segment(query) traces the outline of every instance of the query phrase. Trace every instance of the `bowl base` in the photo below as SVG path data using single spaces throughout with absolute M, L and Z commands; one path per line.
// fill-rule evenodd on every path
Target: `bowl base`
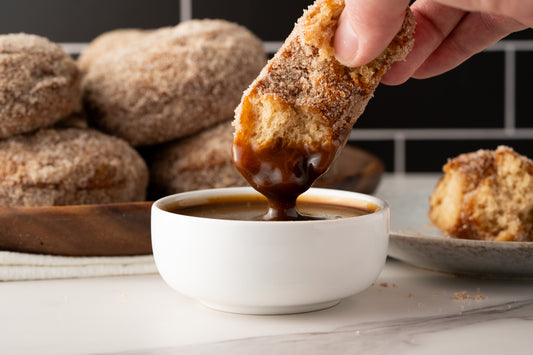
M 200 303 L 209 308 L 220 311 L 231 313 L 258 315 L 277 315 L 301 313 L 317 311 L 332 307 L 336 305 L 340 302 L 340 298 L 336 300 L 310 304 L 298 305 L 276 306 L 236 306 L 217 304 L 208 302 L 200 301 Z

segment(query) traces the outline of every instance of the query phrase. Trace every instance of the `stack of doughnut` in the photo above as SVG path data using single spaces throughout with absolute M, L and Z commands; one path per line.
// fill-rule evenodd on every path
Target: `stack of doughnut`
M 231 165 L 232 117 L 243 91 L 257 75 L 267 60 L 261 41 L 245 28 L 223 20 L 191 20 L 175 26 L 152 30 L 122 29 L 105 33 L 95 39 L 75 62 L 59 45 L 42 37 L 23 33 L 0 35 L 0 207 L 23 207 L 109 203 L 139 201 L 159 197 L 146 195 L 149 190 L 167 193 L 216 186 L 229 186 L 244 183 L 227 180 L 221 184 L 220 175 L 204 171 L 220 171 L 215 158 L 212 162 L 201 152 L 211 149 L 214 157 L 222 151 L 224 170 L 236 169 Z M 170 174 L 160 170 L 176 164 L 185 164 L 185 169 Z M 190 145 L 190 141 L 200 149 L 181 149 L 177 155 L 168 147 Z M 228 144 L 219 143 L 223 138 L 223 131 L 230 132 Z M 206 164 L 199 164 L 195 156 L 201 156 Z M 211 175 L 215 178 L 205 179 L 195 177 Z M 236 170 L 228 175 L 235 176 Z
M 0 36 L 0 207 L 24 207 L 108 203 L 114 202 L 137 201 L 145 199 L 148 174 L 146 164 L 135 150 L 123 140 L 88 128 L 80 117 L 81 100 L 80 73 L 74 60 L 58 45 L 42 37 L 20 33 Z

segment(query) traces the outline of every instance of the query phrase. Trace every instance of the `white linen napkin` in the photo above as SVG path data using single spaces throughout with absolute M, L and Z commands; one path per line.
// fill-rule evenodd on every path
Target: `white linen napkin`
M 152 255 L 127 256 L 95 257 L 73 257 L 23 253 L 6 251 L 0 251 L 0 281 L 42 280 L 47 279 L 80 278 L 88 277 L 109 276 L 135 275 L 157 273 L 155 263 Z

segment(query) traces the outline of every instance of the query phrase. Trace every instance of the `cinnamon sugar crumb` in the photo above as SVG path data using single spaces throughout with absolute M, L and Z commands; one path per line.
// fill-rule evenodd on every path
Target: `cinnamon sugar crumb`
M 486 300 L 484 299 L 488 298 L 479 293 L 479 289 L 477 289 L 477 292 L 475 296 L 473 297 L 466 291 L 457 292 L 453 294 L 453 299 L 456 300 L 462 300 L 473 299 L 477 301 L 482 300 Z
M 460 291 L 462 292 L 457 292 L 453 294 L 453 299 L 456 300 L 461 300 L 472 299 L 472 296 L 466 291 Z
M 482 300 L 486 299 L 486 297 L 480 294 L 480 288 L 477 288 L 476 293 L 475 300 Z

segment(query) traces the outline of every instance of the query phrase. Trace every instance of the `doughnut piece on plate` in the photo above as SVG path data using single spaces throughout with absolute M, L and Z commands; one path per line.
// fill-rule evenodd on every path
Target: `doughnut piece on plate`
M 95 59 L 83 79 L 84 99 L 90 122 L 101 130 L 123 138 L 136 147 L 166 142 L 192 134 L 231 117 L 243 91 L 260 71 L 267 59 L 261 41 L 245 28 L 222 20 L 190 20 L 172 28 L 163 28 L 143 36 L 140 40 L 113 50 Z
M 61 47 L 45 38 L 34 35 L 21 33 L 15 34 L 0 35 L 0 139 L 14 135 L 32 131 L 52 124 L 80 109 L 81 95 L 79 84 L 80 80 L 80 74 L 75 62 Z
M 437 185 L 430 199 L 430 206 L 429 217 L 436 226 L 453 237 L 457 238 L 502 241 L 533 241 L 533 162 L 507 146 L 500 146 L 494 151 L 484 150 L 463 154 L 449 161 L 443 166 L 444 175 Z
M 331 44 L 345 0 L 317 0 L 301 17 L 279 51 L 245 92 L 240 104 L 237 108 L 234 122 L 235 134 L 233 153 L 236 166 L 250 184 L 267 196 L 275 194 L 299 194 L 307 189 L 318 176 L 326 171 L 346 141 L 353 125 L 363 111 L 384 74 L 394 62 L 405 58 L 414 44 L 413 33 L 415 25 L 413 15 L 408 8 L 401 29 L 386 49 L 372 63 L 356 68 L 345 67 L 336 60 Z
M 123 140 L 89 129 L 65 128 L 67 129 L 43 129 L 30 134 L 14 136 L 0 141 L 0 206 L 9 207 L 23 207 L 106 203 L 138 201 L 145 201 L 148 178 L 148 171 L 145 163 L 138 153 Z

